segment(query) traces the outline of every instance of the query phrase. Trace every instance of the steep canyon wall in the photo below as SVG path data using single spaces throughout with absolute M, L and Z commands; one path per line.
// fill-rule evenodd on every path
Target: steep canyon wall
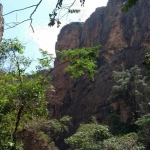
M 1 3 L 0 5 L 0 40 L 1 42 L 4 30 L 4 18 L 2 16 L 3 11 L 3 7 Z
M 109 1 L 106 7 L 100 7 L 95 10 L 87 20 L 83 23 L 78 22 L 72 23 L 67 25 L 62 28 L 57 41 L 56 46 L 56 50 L 73 49 L 81 47 L 85 47 L 94 46 L 101 44 L 102 46 L 100 56 L 97 60 L 98 67 L 95 76 L 95 80 L 91 81 L 89 77 L 86 74 L 84 77 L 74 80 L 70 79 L 69 74 L 62 71 L 68 64 L 58 65 L 61 63 L 61 59 L 58 53 L 55 62 L 55 67 L 58 66 L 54 72 L 54 81 L 56 89 L 56 93 L 59 98 L 60 105 L 56 105 L 56 116 L 69 115 L 73 117 L 73 123 L 75 126 L 82 122 L 86 122 L 90 120 L 92 115 L 96 117 L 100 122 L 107 116 L 108 108 L 107 104 L 107 100 L 110 94 L 112 86 L 114 82 L 112 76 L 112 71 L 117 70 L 128 69 L 134 66 L 135 64 L 142 68 L 142 72 L 144 73 L 144 66 L 142 65 L 142 61 L 146 52 L 150 50 L 150 16 L 149 18 L 150 10 L 150 0 L 144 0 L 146 1 L 141 0 L 132 8 L 126 13 L 121 12 L 121 7 L 124 1 L 125 0 L 109 0 Z M 122 117 L 124 121 L 126 117 L 125 112 L 122 112 Z

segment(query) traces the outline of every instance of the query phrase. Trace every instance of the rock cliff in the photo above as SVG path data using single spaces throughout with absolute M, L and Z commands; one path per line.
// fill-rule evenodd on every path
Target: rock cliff
M 106 7 L 100 7 L 95 10 L 87 20 L 83 23 L 76 22 L 67 25 L 63 27 L 58 37 L 56 45 L 56 50 L 70 49 L 70 48 L 74 49 L 80 47 L 84 47 L 95 46 L 101 44 L 102 46 L 100 56 L 97 60 L 98 67 L 95 76 L 95 80 L 91 81 L 86 74 L 84 77 L 74 80 L 70 79 L 69 74 L 63 72 L 64 67 L 68 64 L 59 65 L 61 57 L 57 54 L 55 62 L 55 67 L 58 66 L 54 72 L 54 77 L 57 96 L 59 97 L 60 105 L 56 105 L 56 116 L 69 115 L 73 117 L 73 123 L 75 126 L 82 122 L 88 122 L 93 114 L 100 122 L 107 116 L 108 111 L 107 100 L 110 94 L 111 90 L 113 84 L 112 71 L 117 70 L 128 69 L 132 67 L 136 64 L 141 68 L 144 73 L 144 66 L 142 65 L 142 61 L 145 53 L 150 50 L 150 16 L 149 18 L 150 10 L 150 1 L 146 0 L 145 1 L 139 0 L 139 2 L 126 13 L 121 12 L 121 7 L 124 1 L 125 0 L 109 0 L 109 1 Z M 125 120 L 126 114 L 122 112 L 122 119 Z
M 0 40 L 1 42 L 4 30 L 4 18 L 2 17 L 3 7 L 1 3 L 0 6 Z

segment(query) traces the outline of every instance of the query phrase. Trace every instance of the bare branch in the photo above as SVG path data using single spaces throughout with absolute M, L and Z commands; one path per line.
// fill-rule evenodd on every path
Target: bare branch
M 30 9 L 29 8 L 37 6 L 38 5 L 31 5 L 33 6 L 29 6 L 21 9 L 14 10 L 10 12 L 3 15 L 1 16 L 4 16 L 8 15 L 17 11 L 21 11 L 26 9 Z
M 71 7 L 73 6 L 76 1 L 77 0 L 73 0 L 75 1 L 70 5 L 71 6 L 64 8 L 68 10 L 68 12 L 67 12 L 62 16 L 58 19 L 60 20 L 61 19 L 66 15 L 67 15 Z
M 57 23 L 57 27 L 59 27 L 61 23 L 60 20 L 61 19 L 65 16 L 69 14 L 68 13 L 72 12 L 71 11 L 71 7 L 75 4 L 76 0 L 72 0 L 74 1 L 68 6 L 65 5 L 65 7 L 62 2 L 64 1 L 62 0 L 57 0 L 57 3 L 55 9 L 51 12 L 53 13 L 49 14 L 50 20 L 49 24 L 48 24 L 50 27 L 55 25 L 55 23 Z M 61 16 L 59 16 L 58 17 L 58 12 L 59 10 L 59 15 L 60 15 L 60 13 L 62 9 L 64 9 L 68 11 L 66 12 Z M 81 10 L 76 10 L 75 8 L 74 12 L 71 13 L 75 13 L 76 11 L 76 13 L 80 11 Z M 84 2 L 81 2 L 86 0 L 80 0 L 81 4 Z
M 12 26 L 9 26 L 11 27 L 4 29 L 7 30 L 13 28 L 25 22 L 30 20 L 30 25 L 33 32 L 34 32 L 34 29 L 32 25 L 32 21 L 33 21 L 32 17 L 33 15 L 36 11 L 40 4 L 41 4 L 42 0 L 40 0 L 38 4 L 29 6 L 24 8 L 12 11 L 1 16 L 4 16 L 8 15 L 17 11 L 20 11 L 31 8 L 31 7 L 35 7 L 35 8 L 31 14 L 29 18 L 30 19 L 23 20 L 23 21 L 16 24 Z
M 52 13 L 53 14 L 49 14 L 50 18 L 50 23 L 47 25 L 52 26 L 55 24 L 56 21 L 57 23 L 58 28 L 61 23 L 59 20 L 69 13 L 69 12 L 71 8 L 74 4 L 76 1 L 77 0 L 72 0 L 74 1 L 70 4 L 69 5 L 68 7 L 66 6 L 63 7 L 63 0 L 57 0 L 57 3 L 55 8 Z M 33 32 L 34 32 L 34 29 L 32 25 L 33 19 L 32 17 L 33 15 L 36 11 L 39 6 L 43 0 L 40 0 L 37 4 L 33 5 L 20 9 L 14 10 L 10 12 L 3 15 L 1 16 L 5 16 L 8 15 L 17 11 L 20 11 L 25 10 L 30 8 L 35 7 L 35 8 L 29 17 L 30 18 L 22 21 L 23 22 L 16 23 L 16 24 L 5 29 L 3 30 L 7 30 L 15 27 L 27 21 L 30 21 L 30 26 Z M 67 12 L 61 16 L 56 19 L 55 16 L 56 18 L 57 14 L 56 12 L 60 10 L 61 12 L 61 9 L 66 9 L 69 11 Z M 84 5 L 85 0 L 80 0 L 82 6 L 83 5 Z
M 38 4 L 37 3 L 36 7 L 32 13 L 31 12 L 30 19 L 31 20 L 30 25 L 31 26 L 33 33 L 34 31 L 32 24 L 32 19 L 33 21 L 32 16 L 36 11 L 40 4 L 41 4 L 42 0 L 40 0 Z
M 9 30 L 7 29 L 13 28 L 19 25 L 19 24 L 23 24 L 22 23 L 30 20 L 32 19 L 25 19 L 27 20 L 22 20 L 24 21 L 20 22 L 13 26 L 8 26 L 10 27 L 3 30 Z

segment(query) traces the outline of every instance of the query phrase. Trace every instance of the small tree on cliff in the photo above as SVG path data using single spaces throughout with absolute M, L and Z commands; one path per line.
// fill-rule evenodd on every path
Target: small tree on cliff
M 141 76 L 140 69 L 136 66 L 132 67 L 129 71 L 128 69 L 121 72 L 118 72 L 114 71 L 113 74 L 115 82 L 115 84 L 112 88 L 111 94 L 109 98 L 110 101 L 112 102 L 120 100 L 123 100 L 124 104 L 128 107 L 131 112 L 132 116 L 133 114 L 134 119 L 136 119 L 141 116 L 142 111 L 143 107 L 143 104 L 145 104 L 145 100 L 144 93 L 147 86 L 147 83 L 145 82 L 145 78 L 142 74 Z
M 122 10 L 122 11 L 126 12 L 126 11 L 130 10 L 128 9 L 135 5 L 138 0 L 127 0 L 123 3 Z
M 72 49 L 60 51 L 57 52 L 61 55 L 62 59 L 62 62 L 69 62 L 69 65 L 63 70 L 65 71 L 69 71 L 71 73 L 71 77 L 76 78 L 81 76 L 85 74 L 86 73 L 88 73 L 91 79 L 94 80 L 94 75 L 96 72 L 97 63 L 95 59 L 95 58 L 99 57 L 99 54 L 101 46 L 100 45 L 98 46 L 85 48 L 85 47 L 82 48 Z

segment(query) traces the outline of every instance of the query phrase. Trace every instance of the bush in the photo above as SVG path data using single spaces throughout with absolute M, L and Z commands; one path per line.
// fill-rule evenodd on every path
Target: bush
M 106 150 L 144 150 L 145 148 L 142 144 L 138 143 L 138 137 L 136 133 L 130 133 L 123 136 L 119 137 L 114 137 L 104 140 L 102 144 L 101 149 Z
M 138 133 L 138 137 L 140 142 L 142 142 L 148 149 L 150 146 L 150 113 L 149 113 L 145 115 L 144 115 L 135 122 L 140 128 L 139 132 Z
M 65 141 L 66 143 L 71 145 L 72 149 L 77 150 L 99 150 L 100 148 L 100 142 L 101 142 L 106 139 L 107 139 L 112 136 L 109 132 L 108 127 L 103 125 L 93 124 L 84 124 L 80 126 L 76 133 L 67 139 L 65 139 Z

